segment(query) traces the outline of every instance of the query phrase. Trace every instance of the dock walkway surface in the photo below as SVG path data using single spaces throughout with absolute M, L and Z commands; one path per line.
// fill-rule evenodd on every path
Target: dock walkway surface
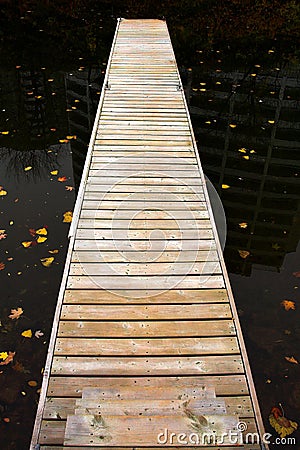
M 261 417 L 234 302 L 231 291 L 179 74 L 166 23 L 159 20 L 131 20 L 119 19 L 115 34 L 70 232 L 70 244 L 56 311 L 32 441 L 31 449 L 48 450 L 98 448 L 132 449 L 161 447 L 184 448 L 237 448 L 259 449 L 260 445 L 245 445 L 241 440 L 243 431 L 263 433 Z M 222 436 L 231 431 L 236 437 Z

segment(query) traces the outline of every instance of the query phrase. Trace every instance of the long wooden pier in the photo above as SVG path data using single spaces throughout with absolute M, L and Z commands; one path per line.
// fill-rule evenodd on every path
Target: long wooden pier
M 45 450 L 97 448 L 132 449 L 162 447 L 183 448 L 206 447 L 227 449 L 235 447 L 257 449 L 260 445 L 245 445 L 242 431 L 263 434 L 263 427 L 244 344 L 195 141 L 178 71 L 166 23 L 158 20 L 122 20 L 118 21 L 70 232 L 70 244 L 57 306 L 32 441 L 31 448 Z M 231 431 L 236 437 L 231 439 L 225 434 Z

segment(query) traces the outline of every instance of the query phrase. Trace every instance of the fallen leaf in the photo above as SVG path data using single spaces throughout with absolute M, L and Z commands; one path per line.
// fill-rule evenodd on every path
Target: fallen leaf
M 235 124 L 229 124 L 229 127 L 231 128 L 235 128 L 238 126 Z
M 11 313 L 8 317 L 11 319 L 19 319 L 19 318 L 23 313 L 24 312 L 22 308 L 20 307 L 16 308 L 18 309 L 11 309 Z
M 67 139 L 60 139 L 59 142 L 62 143 L 67 143 L 70 141 Z M 68 109 L 65 111 L 72 111 L 72 109 Z
M 47 237 L 41 236 L 39 236 L 37 240 L 37 243 L 42 243 L 46 241 L 47 239 Z
M 32 236 L 36 236 L 36 233 L 35 229 L 30 228 L 29 231 L 29 232 L 31 235 Z
M 12 219 L 9 223 L 9 225 L 13 225 L 14 223 L 14 221 Z
M 223 183 L 221 187 L 223 188 L 221 189 L 226 189 L 230 188 L 230 185 L 224 184 Z
M 248 224 L 245 222 L 241 222 L 240 224 L 239 222 L 239 227 L 244 229 L 248 227 Z
M 22 243 L 23 247 L 27 248 L 31 246 L 32 245 L 32 241 L 23 241 Z
M 1 189 L 0 192 L 0 196 L 4 196 L 7 195 L 7 191 L 6 191 L 3 189 Z
M 21 333 L 22 336 L 28 338 L 32 338 L 32 331 L 33 330 L 29 329 L 24 331 Z
M 68 135 L 70 136 L 66 136 L 66 139 L 70 140 L 74 139 L 75 141 L 77 138 L 77 136 L 75 135 Z
M 36 387 L 38 383 L 36 381 L 32 380 L 30 382 L 29 380 L 27 384 L 31 387 Z
M 0 271 L 5 269 L 5 264 L 2 262 L 0 262 Z
M 286 360 L 291 363 L 295 364 L 299 364 L 299 363 L 293 356 L 289 357 L 286 356 L 285 359 Z
M 296 272 L 293 272 L 293 276 L 298 277 L 296 278 L 300 278 L 300 271 Z
M 8 357 L 8 353 L 6 352 L 0 352 L 0 359 L 4 360 Z
M 63 221 L 64 223 L 68 223 L 72 222 L 72 219 L 73 215 L 72 211 L 68 211 L 64 213 L 63 216 Z
M 53 175 L 57 175 L 58 174 L 58 170 L 54 170 L 50 172 L 52 176 Z
M 54 259 L 54 257 L 47 257 L 49 258 L 44 258 L 40 259 L 41 262 L 44 267 L 48 267 L 53 263 Z
M 46 236 L 48 233 L 47 229 L 45 227 L 38 229 L 37 231 L 36 229 L 36 234 L 43 236 Z
M 270 124 L 274 124 L 276 122 L 273 120 L 268 120 L 269 125 Z
M 7 238 L 7 234 L 1 233 L 0 236 L 0 240 L 6 239 Z
M 24 171 L 28 171 L 32 169 L 32 166 L 28 166 L 24 168 Z
M 240 148 L 238 151 L 241 153 L 246 153 L 247 152 L 246 148 Z
M 295 310 L 296 309 L 295 302 L 288 300 L 283 300 L 281 303 L 281 304 L 285 309 L 287 311 L 291 310 Z
M 68 191 L 73 191 L 74 189 L 75 188 L 71 186 L 67 186 L 64 188 Z
M 55 250 L 49 250 L 47 251 L 51 254 L 56 254 L 60 251 L 57 249 L 53 249 Z
M 63 176 L 62 177 L 58 177 L 58 181 L 60 182 L 64 182 L 67 181 L 67 177 Z
M 2 131 L 1 134 L 4 135 L 8 135 L 9 133 L 9 131 Z
M 40 337 L 44 336 L 44 333 L 40 330 L 36 330 L 34 336 L 35 334 L 35 337 L 39 339 Z
M 273 245 L 272 243 L 272 248 L 276 250 L 276 251 L 280 249 L 280 245 L 279 247 L 278 243 L 274 243 Z
M 4 417 L 3 420 L 5 423 L 9 423 L 10 422 L 10 418 L 6 417 Z
M 239 254 L 241 257 L 241 258 L 245 259 L 246 258 L 250 255 L 250 252 L 245 250 L 238 250 Z
M 249 158 L 249 155 L 248 155 L 241 156 L 244 158 L 242 159 L 249 160 L 250 156 Z
M 11 362 L 12 362 L 16 352 L 10 352 L 9 350 L 7 358 L 3 361 L 0 364 L 1 365 L 7 365 Z

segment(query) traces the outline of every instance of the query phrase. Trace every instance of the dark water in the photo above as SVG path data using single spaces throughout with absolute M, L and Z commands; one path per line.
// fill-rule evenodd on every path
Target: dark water
M 287 418 L 300 421 L 300 364 L 287 361 L 286 356 L 300 362 L 299 282 L 300 260 L 299 236 L 300 132 L 300 70 L 298 54 L 300 11 L 295 2 L 243 2 L 238 0 L 229 3 L 189 1 L 161 3 L 151 2 L 79 2 L 19 2 L 18 7 L 11 2 L 1 2 L 0 132 L 1 146 L 0 184 L 7 195 L 0 195 L 0 231 L 0 263 L 1 303 L 0 352 L 15 352 L 14 362 L 0 367 L 0 425 L 1 449 L 26 449 L 30 439 L 54 310 L 67 248 L 68 223 L 63 223 L 63 214 L 73 209 L 76 191 L 71 189 L 79 183 L 117 17 L 166 17 L 190 108 L 201 159 L 206 174 L 219 192 L 226 212 L 228 232 L 225 256 L 239 313 L 266 430 L 273 432 L 268 423 L 271 408 L 281 402 Z M 7 318 L 13 308 L 22 308 L 24 313 L 16 320 Z M 46 228 L 46 241 L 37 244 L 38 235 L 32 231 Z M 284 299 L 294 302 L 296 308 L 286 311 L 281 303 Z M 41 258 L 55 258 L 49 267 L 43 267 Z M 21 335 L 31 329 L 32 338 Z M 44 335 L 36 338 L 35 332 L 40 330 Z M 33 242 L 26 249 L 22 242 Z M 300 448 L 298 431 L 298 443 L 290 448 Z

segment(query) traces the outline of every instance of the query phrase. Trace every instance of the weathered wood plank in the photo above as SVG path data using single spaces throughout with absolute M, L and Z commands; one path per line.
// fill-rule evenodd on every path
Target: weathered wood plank
M 145 209 L 141 210 L 135 209 L 137 210 L 121 210 L 116 213 L 115 210 L 82 210 L 80 214 L 80 218 L 101 219 L 108 219 L 121 220 L 125 219 L 136 220 L 191 220 L 193 221 L 197 219 L 209 219 L 208 210 L 200 211 L 190 211 L 187 219 L 187 215 L 185 211 L 177 210 L 167 210 L 169 211 L 157 210 Z
M 117 303 L 122 304 L 143 302 L 141 303 L 164 304 L 180 304 L 191 303 L 195 304 L 208 303 L 221 303 L 228 302 L 228 297 L 226 289 L 218 289 L 198 290 L 194 289 L 188 290 L 169 290 L 162 293 L 153 291 L 152 295 L 145 297 L 141 297 L 140 299 L 136 296 L 137 292 L 133 292 L 133 297 L 130 296 L 130 292 L 127 292 L 126 295 L 118 294 L 103 290 L 93 291 L 95 290 L 65 290 L 64 303 L 67 304 L 109 304 L 111 305 Z
M 136 339 L 132 338 L 112 338 L 108 339 L 104 338 L 92 338 L 74 337 L 70 338 L 64 337 L 57 338 L 54 354 L 58 356 L 66 355 L 77 356 L 96 356 L 137 355 L 141 356 L 176 355 L 182 356 L 187 355 L 214 355 L 225 354 L 229 355 L 238 353 L 238 344 L 235 337 L 226 337 L 197 338 L 179 337 L 181 338 L 150 338 L 146 339 L 140 338 Z M 164 326 L 168 329 L 168 322 Z
M 130 391 L 134 396 L 134 388 L 139 386 L 144 388 L 149 387 L 164 387 L 164 396 L 168 393 L 170 388 L 177 387 L 175 388 L 185 390 L 187 386 L 195 387 L 211 385 L 214 389 L 217 396 L 244 396 L 249 394 L 247 383 L 245 375 L 240 374 L 238 375 L 210 375 L 209 377 L 197 374 L 193 374 L 190 376 L 175 376 L 161 377 L 157 376 L 145 377 L 120 377 L 120 374 L 113 378 L 97 375 L 92 377 L 72 374 L 68 376 L 58 376 L 52 375 L 49 381 L 48 394 L 51 397 L 70 397 L 81 398 L 83 390 L 87 388 L 100 388 L 105 391 L 115 388 L 118 396 L 120 389 L 127 386 L 128 390 L 126 394 L 127 399 L 130 395 Z
M 213 237 L 213 231 L 210 229 L 200 229 L 196 228 L 192 229 L 170 229 L 172 230 L 165 229 L 161 230 L 157 229 L 135 229 L 130 226 L 126 229 L 117 229 L 113 220 L 111 229 L 102 229 L 90 228 L 78 229 L 76 235 L 76 239 L 81 240 L 81 239 L 110 240 L 135 240 L 143 241 L 149 248 L 149 241 L 158 240 L 158 241 L 175 240 L 193 240 L 197 241 L 209 239 L 210 241 Z M 182 243 L 183 247 L 184 243 Z
M 163 320 L 206 319 L 226 319 L 231 318 L 230 306 L 226 303 L 208 303 L 206 304 L 172 304 L 156 305 L 152 304 L 144 305 L 132 305 L 128 304 L 120 305 L 81 304 L 63 304 L 61 315 L 61 320 L 136 320 L 140 321 L 149 320 Z
M 131 230 L 179 230 L 195 229 L 198 230 L 211 229 L 211 222 L 207 219 L 195 219 L 197 220 L 189 219 L 184 220 L 178 219 L 163 219 L 165 220 L 157 219 L 137 219 L 133 218 L 130 222 L 125 219 L 115 220 L 113 221 L 109 219 L 81 219 L 78 224 L 79 229 L 85 228 L 102 229 L 107 229 L 126 230 L 130 227 Z
M 208 375 L 233 374 L 242 374 L 244 370 L 242 361 L 239 355 L 230 356 L 228 355 L 220 356 L 180 357 L 167 356 L 165 357 L 108 357 L 76 357 L 56 356 L 53 358 L 52 375 L 72 375 L 85 376 L 89 375 L 96 376 L 99 374 L 99 366 L 103 376 L 112 376 L 121 374 L 125 376 L 174 375 L 174 374 L 181 375 L 204 374 Z
M 78 321 L 74 320 L 70 321 L 64 321 L 60 321 L 58 335 L 60 337 L 76 337 L 80 336 L 83 338 L 116 337 L 153 337 L 157 338 L 162 337 L 173 337 L 180 336 L 184 337 L 193 336 L 226 336 L 235 334 L 235 328 L 232 320 L 220 320 L 178 321 L 164 322 L 160 321 Z

